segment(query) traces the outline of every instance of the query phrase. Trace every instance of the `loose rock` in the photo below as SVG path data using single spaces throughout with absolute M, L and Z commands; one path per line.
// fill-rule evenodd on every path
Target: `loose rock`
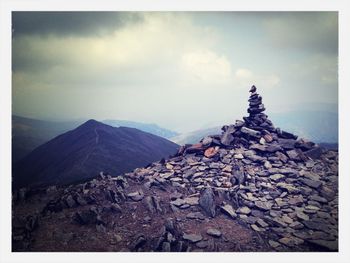
M 195 243 L 200 241 L 204 238 L 200 235 L 194 234 L 184 234 L 183 237 L 184 240 L 187 240 L 193 243 Z
M 214 217 L 215 217 L 216 213 L 216 209 L 215 211 L 216 206 L 214 198 L 215 198 L 214 194 L 211 188 L 206 188 L 201 194 L 199 200 L 199 204 L 202 208 L 209 216 Z
M 222 233 L 218 230 L 214 228 L 210 228 L 208 229 L 207 229 L 206 233 L 211 236 L 217 237 L 221 237 Z

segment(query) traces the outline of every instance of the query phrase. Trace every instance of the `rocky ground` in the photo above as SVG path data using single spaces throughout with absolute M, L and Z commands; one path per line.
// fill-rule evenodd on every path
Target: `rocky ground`
M 31 190 L 23 189 L 13 194 L 13 232 L 12 239 L 13 251 L 160 251 L 164 252 L 207 251 L 338 251 L 338 152 L 323 149 L 290 133 L 275 128 L 263 113 L 265 109 L 254 86 L 251 91 L 249 116 L 233 125 L 224 126 L 222 134 L 203 138 L 199 144 L 182 146 L 177 155 L 126 174 L 114 177 L 102 173 L 92 181 L 66 187 Z
M 125 185 L 126 180 L 120 177 L 98 176 L 100 177 L 86 184 L 74 186 L 68 190 L 60 189 L 50 193 L 48 198 L 46 193 L 36 194 L 15 207 L 15 218 L 28 217 L 21 222 L 14 221 L 14 234 L 13 247 L 14 251 L 204 251 L 268 251 L 268 246 L 259 234 L 232 218 L 223 214 L 218 214 L 215 218 L 207 217 L 198 204 L 198 195 L 192 195 L 185 201 L 189 203 L 187 208 L 178 208 L 170 203 L 180 197 L 189 196 L 183 191 L 178 191 L 172 186 L 148 188 L 131 180 Z M 54 200 L 44 207 L 42 197 Z M 34 215 L 29 218 L 27 214 Z

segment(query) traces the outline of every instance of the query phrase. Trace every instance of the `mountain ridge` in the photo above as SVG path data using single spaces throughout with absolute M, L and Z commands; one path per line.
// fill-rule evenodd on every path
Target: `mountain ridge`
M 30 182 L 46 184 L 56 184 L 69 183 L 91 177 L 104 168 L 111 173 L 118 174 L 160 159 L 176 152 L 177 145 L 161 137 L 132 128 L 124 127 L 116 128 L 91 119 L 81 125 L 75 129 L 67 132 L 56 137 L 35 149 L 26 157 L 14 166 L 15 181 L 14 185 L 24 185 Z
M 15 163 L 24 157 L 37 147 L 61 134 L 77 127 L 86 121 L 81 120 L 63 121 L 51 121 L 28 118 L 14 115 L 12 117 L 12 162 Z M 118 124 L 118 126 L 136 128 L 155 135 L 163 137 L 175 135 L 177 133 L 167 129 L 157 126 L 159 125 L 153 124 L 141 123 L 129 121 L 109 120 L 110 123 L 101 122 L 113 126 L 112 124 Z

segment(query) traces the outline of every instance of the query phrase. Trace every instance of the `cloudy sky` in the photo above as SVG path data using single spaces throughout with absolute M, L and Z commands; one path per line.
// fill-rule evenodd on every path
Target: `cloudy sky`
M 257 86 L 267 108 L 266 113 L 300 109 L 322 109 L 338 103 L 338 82 L 337 78 L 338 50 L 338 17 L 336 12 L 168 12 L 138 12 L 14 12 L 12 16 L 13 36 L 12 40 L 13 98 L 13 114 L 40 119 L 63 119 L 94 118 L 98 120 L 109 119 L 121 119 L 154 123 L 167 128 L 182 132 L 228 123 L 246 115 L 248 91 L 252 83 Z

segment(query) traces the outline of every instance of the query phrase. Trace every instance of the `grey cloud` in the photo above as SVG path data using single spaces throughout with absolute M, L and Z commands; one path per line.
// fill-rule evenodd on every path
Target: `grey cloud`
M 277 13 L 267 13 L 263 23 L 268 36 L 268 40 L 271 44 L 280 48 L 285 48 L 300 49 L 319 52 L 325 52 L 334 54 L 338 52 L 338 12 L 279 12 Z
M 283 109 L 296 102 L 311 104 L 317 102 L 337 103 L 337 13 L 264 12 L 252 13 L 204 13 L 182 13 L 178 15 L 113 12 L 109 13 L 53 13 L 41 15 L 16 12 L 13 17 L 15 34 L 12 44 L 13 72 L 13 109 L 15 114 L 40 118 L 58 117 L 63 118 L 95 118 L 100 119 L 115 118 L 156 123 L 169 128 L 187 130 L 197 129 L 207 123 L 216 120 L 214 126 L 246 115 L 247 93 L 243 87 L 256 84 L 263 96 L 269 112 Z M 212 54 L 208 50 L 216 54 L 215 58 L 225 57 L 230 63 L 233 76 L 238 69 L 246 69 L 254 73 L 244 86 L 233 77 L 223 83 L 215 67 L 210 66 L 214 73 L 206 74 L 206 65 L 216 61 L 200 54 Z M 214 82 L 197 80 L 198 70 L 203 75 L 213 76 Z M 280 80 L 277 86 L 270 85 L 268 76 L 275 76 Z M 105 33 L 123 29 L 112 36 Z M 264 21 L 272 21 L 268 26 Z
M 142 19 L 139 14 L 131 12 L 82 12 L 77 12 L 73 11 L 69 12 L 52 12 L 48 11 L 44 12 L 30 11 L 17 11 L 12 13 L 12 24 L 13 36 L 15 37 L 20 34 L 29 35 L 47 35 L 51 34 L 60 35 L 99 35 L 111 32 L 117 28 L 129 23 L 140 21 Z
M 50 57 L 46 56 L 45 50 L 40 50 L 32 44 L 34 40 L 42 39 L 44 37 L 56 36 L 61 38 L 68 37 L 101 37 L 125 26 L 135 23 L 139 23 L 143 20 L 141 13 L 129 12 L 38 12 L 26 11 L 24 12 L 12 12 L 12 19 L 13 38 L 12 49 L 12 67 L 13 71 L 24 70 L 34 72 L 41 71 L 54 66 L 63 66 L 66 62 L 66 57 Z M 68 48 L 66 47 L 58 47 L 61 48 Z
M 44 48 L 36 46 L 37 40 L 41 38 L 37 36 L 22 36 L 22 35 L 12 40 L 12 69 L 14 72 L 19 71 L 25 71 L 37 74 L 41 72 L 47 72 L 47 70 L 55 66 L 63 66 L 67 64 L 66 57 L 53 54 L 49 55 L 47 54 L 47 50 Z M 60 47 L 60 49 L 63 49 L 67 47 Z M 58 54 L 60 50 L 56 50 Z

